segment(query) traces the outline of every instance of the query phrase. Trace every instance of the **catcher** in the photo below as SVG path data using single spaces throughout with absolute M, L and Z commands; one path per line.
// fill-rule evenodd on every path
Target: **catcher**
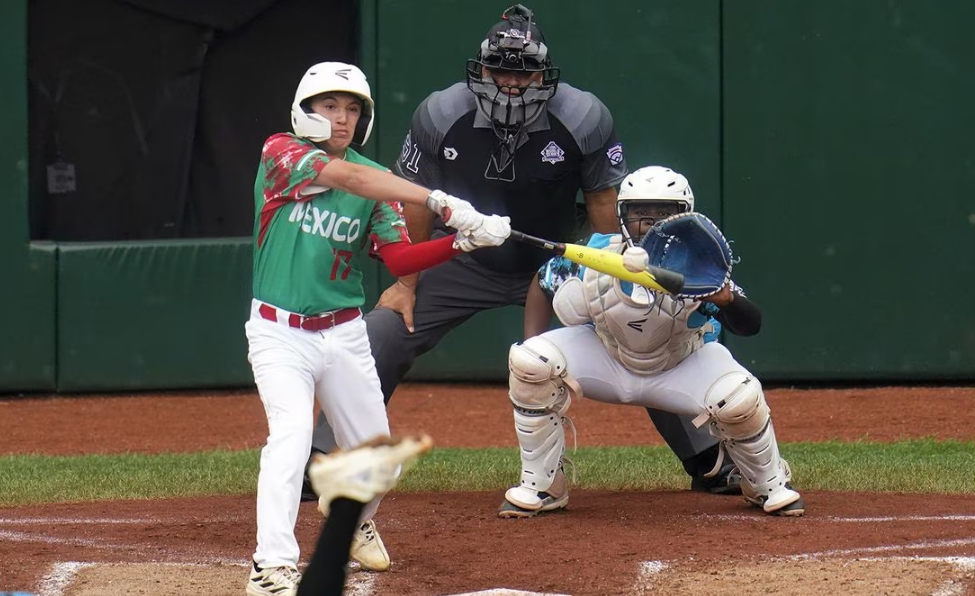
M 509 388 L 522 463 L 520 484 L 507 490 L 499 517 L 530 517 L 568 505 L 568 487 L 562 467 L 565 444 L 564 424 L 572 396 L 584 396 L 607 403 L 651 407 L 683 415 L 697 416 L 695 425 L 708 424 L 710 432 L 721 440 L 721 453 L 711 475 L 718 473 L 728 456 L 739 468 L 745 500 L 772 515 L 802 516 L 806 508 L 798 492 L 792 489 L 790 466 L 780 457 L 768 406 L 760 383 L 716 339 L 721 326 L 738 335 L 755 335 L 761 326 L 761 312 L 730 279 L 733 258 L 727 241 L 711 221 L 694 211 L 694 196 L 685 177 L 667 168 L 652 165 L 633 172 L 622 182 L 617 207 L 621 235 L 594 234 L 587 245 L 623 253 L 628 270 L 642 270 L 649 264 L 678 270 L 686 276 L 682 295 L 667 295 L 579 266 L 558 256 L 542 266 L 527 299 L 526 341 L 512 346 L 509 353 Z M 535 335 L 540 329 L 528 327 L 548 324 L 553 309 L 564 327 Z

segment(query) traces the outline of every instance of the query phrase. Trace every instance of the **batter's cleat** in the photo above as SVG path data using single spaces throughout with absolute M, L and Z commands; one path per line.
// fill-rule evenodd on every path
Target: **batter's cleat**
M 350 558 L 359 564 L 362 570 L 383 572 L 390 568 L 390 559 L 387 551 L 372 519 L 360 525 L 356 531 L 350 551 Z
M 247 596 L 295 596 L 301 576 L 297 569 L 289 566 L 262 568 L 254 561 L 246 591 Z
M 307 473 L 313 489 L 319 496 L 319 510 L 327 517 L 330 502 L 340 496 L 364 503 L 370 502 L 377 496 L 388 492 L 396 483 L 401 474 L 422 455 L 432 448 L 432 439 L 426 435 L 414 437 L 393 438 L 386 436 L 381 436 L 351 450 L 334 452 L 330 454 L 317 453 L 313 455 Z
M 690 490 L 698 492 L 705 492 L 720 495 L 737 495 L 742 493 L 741 482 L 741 475 L 739 469 L 733 464 L 727 464 L 713 477 L 692 477 Z

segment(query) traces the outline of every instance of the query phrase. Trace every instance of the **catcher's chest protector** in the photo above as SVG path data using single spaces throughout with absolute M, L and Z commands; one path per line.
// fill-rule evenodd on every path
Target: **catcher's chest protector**
M 672 368 L 703 344 L 703 336 L 708 326 L 695 329 L 688 328 L 688 319 L 702 304 L 692 300 L 678 300 L 664 293 L 657 293 L 636 284 L 624 284 L 632 290 L 628 295 L 619 279 L 586 268 L 581 284 L 570 284 L 570 287 L 581 288 L 582 296 L 598 335 L 605 346 L 626 368 L 638 374 L 655 374 Z M 622 238 L 615 235 L 608 250 L 622 251 Z

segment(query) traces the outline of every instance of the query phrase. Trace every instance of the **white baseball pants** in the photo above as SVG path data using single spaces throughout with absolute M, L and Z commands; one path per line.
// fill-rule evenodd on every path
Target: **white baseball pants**
M 654 375 L 638 375 L 628 370 L 606 350 L 591 326 L 572 326 L 549 331 L 542 336 L 555 344 L 563 353 L 567 362 L 567 370 L 581 385 L 585 397 L 612 404 L 635 405 L 654 408 L 682 415 L 696 416 L 704 411 L 704 398 L 711 384 L 726 373 L 734 371 L 748 372 L 723 345 L 716 342 L 707 343 L 671 370 Z
M 268 420 L 269 436 L 261 454 L 257 493 L 257 547 L 253 557 L 260 567 L 296 566 L 300 555 L 295 530 L 305 467 L 312 442 L 314 400 L 316 396 L 341 448 L 351 448 L 378 435 L 389 435 L 389 427 L 381 389 L 364 322 L 361 317 L 322 331 L 307 331 L 264 319 L 258 312 L 259 302 L 253 301 L 250 319 L 245 326 L 249 347 L 248 357 Z M 371 519 L 379 507 L 380 496 L 363 509 L 362 520 Z

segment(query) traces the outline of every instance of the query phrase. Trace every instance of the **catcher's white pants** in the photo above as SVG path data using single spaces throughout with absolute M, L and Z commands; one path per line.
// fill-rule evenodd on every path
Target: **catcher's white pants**
M 263 319 L 258 312 L 259 302 L 253 302 L 250 320 L 245 325 L 249 346 L 248 357 L 268 420 L 269 436 L 261 454 L 257 493 L 257 547 L 253 557 L 260 567 L 298 566 L 299 548 L 294 531 L 297 518 L 304 472 L 311 446 L 313 426 L 313 405 L 316 394 L 340 448 L 351 448 L 380 434 L 389 435 L 389 427 L 381 389 L 364 322 L 361 318 L 321 331 L 306 331 Z M 364 507 L 362 519 L 370 519 L 377 510 L 381 496 Z
M 749 372 L 738 363 L 724 346 L 716 342 L 707 343 L 671 370 L 653 375 L 638 375 L 628 370 L 606 350 L 590 325 L 566 327 L 549 331 L 542 336 L 555 344 L 563 353 L 567 362 L 566 369 L 581 385 L 585 397 L 612 404 L 635 405 L 654 408 L 682 415 L 697 415 L 704 411 L 704 398 L 711 384 L 724 374 L 734 371 Z

